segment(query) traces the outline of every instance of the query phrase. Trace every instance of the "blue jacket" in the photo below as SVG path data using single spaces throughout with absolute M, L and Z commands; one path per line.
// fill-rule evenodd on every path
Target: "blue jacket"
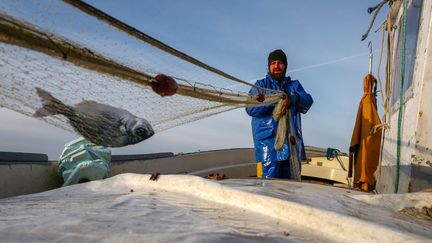
M 262 169 L 262 174 L 257 177 L 270 178 L 292 178 L 289 167 L 289 162 L 287 161 L 289 157 L 289 151 L 287 141 L 284 144 L 282 149 L 277 152 L 274 148 L 274 144 L 278 126 L 278 122 L 273 119 L 272 115 L 275 104 L 270 105 L 266 105 L 246 108 L 246 112 L 252 117 L 252 130 L 256 155 L 256 159 L 257 163 L 261 163 Z M 302 135 L 300 113 L 307 113 L 313 102 L 311 95 L 306 92 L 298 80 L 292 80 L 287 76 L 284 81 L 280 83 L 267 74 L 266 78 L 257 81 L 255 85 L 264 88 L 283 91 L 287 94 L 297 93 L 299 98 L 296 104 L 291 106 L 292 117 L 294 126 L 297 131 L 297 142 L 301 144 L 298 147 L 302 150 L 298 152 L 303 160 L 306 159 L 305 150 Z M 270 95 L 269 91 L 261 91 L 254 87 L 248 93 L 255 95 L 262 93 L 267 96 Z M 301 161 L 298 162 L 301 166 Z

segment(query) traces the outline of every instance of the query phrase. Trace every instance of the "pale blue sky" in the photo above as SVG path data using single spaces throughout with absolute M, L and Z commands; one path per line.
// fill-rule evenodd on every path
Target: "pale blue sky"
M 362 83 L 364 75 L 368 72 L 369 61 L 367 44 L 371 39 L 375 51 L 374 62 L 374 75 L 379 56 L 380 34 L 372 32 L 366 41 L 360 42 L 361 36 L 368 26 L 371 17 L 366 10 L 380 1 L 350 0 L 270 0 L 266 1 L 250 0 L 185 0 L 181 1 L 167 0 L 129 0 L 125 1 L 109 0 L 92 0 L 87 2 L 149 35 L 212 66 L 245 80 L 254 80 L 262 77 L 266 74 L 267 56 L 271 50 L 281 48 L 287 53 L 289 65 L 288 70 L 298 70 L 291 73 L 292 78 L 300 80 L 305 89 L 313 96 L 315 102 L 307 114 L 302 116 L 304 139 L 307 145 L 326 147 L 335 147 L 343 151 L 348 150 L 358 105 L 362 95 Z M 236 110 L 167 130 L 140 144 L 114 150 L 114 154 L 166 152 L 188 152 L 227 148 L 252 147 L 250 119 L 242 109 Z M 37 120 L 0 108 L 1 136 L 0 151 L 31 152 L 47 153 L 51 159 L 57 159 L 64 144 L 78 135 L 63 131 Z M 387 10 L 383 9 L 377 20 L 373 30 L 382 22 Z M 332 61 L 344 59 L 338 62 Z

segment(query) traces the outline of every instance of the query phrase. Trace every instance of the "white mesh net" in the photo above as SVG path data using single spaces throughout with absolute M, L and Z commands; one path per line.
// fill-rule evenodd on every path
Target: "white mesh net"
M 156 132 L 226 111 L 241 107 L 274 103 L 281 97 L 280 92 L 268 97 L 261 103 L 246 93 L 251 88 L 248 83 L 204 64 L 158 41 L 80 1 L 29 0 L 5 1 L 0 2 L 0 106 L 31 116 L 42 104 L 35 91 L 36 86 L 46 90 L 66 104 L 71 106 L 84 100 L 91 100 L 127 110 L 136 116 L 145 118 L 150 122 Z M 167 97 L 161 97 L 152 90 L 150 86 L 154 81 L 153 77 L 161 73 L 175 78 L 179 86 L 177 94 Z M 51 124 L 69 131 L 73 130 L 65 117 L 58 115 L 39 118 Z

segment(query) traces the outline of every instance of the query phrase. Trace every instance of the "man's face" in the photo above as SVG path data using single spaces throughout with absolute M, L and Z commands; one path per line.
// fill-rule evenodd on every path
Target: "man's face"
M 280 81 L 285 77 L 286 65 L 282 62 L 278 60 L 274 60 L 276 61 L 272 61 L 269 66 L 269 72 L 272 77 L 273 78 L 279 81 Z

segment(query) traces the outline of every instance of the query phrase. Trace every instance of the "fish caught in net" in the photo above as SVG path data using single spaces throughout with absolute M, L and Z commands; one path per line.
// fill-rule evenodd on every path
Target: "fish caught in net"
M 42 107 L 42 99 L 37 95 L 36 87 L 47 91 L 67 106 L 72 107 L 76 104 L 89 100 L 127 111 L 136 116 L 145 118 L 156 132 L 241 107 L 263 105 L 275 103 L 284 95 L 279 91 L 261 90 L 267 94 L 258 98 L 247 93 L 252 85 L 235 77 L 203 63 L 158 41 L 134 28 L 81 1 L 53 1 L 20 0 L 14 1 L 0 0 L 0 106 L 30 116 Z M 74 131 L 69 118 L 63 115 L 50 115 L 37 118 L 68 131 Z M 87 120 L 85 125 L 98 124 L 97 121 Z
M 48 92 L 40 88 L 36 87 L 37 93 L 43 102 L 43 107 L 37 110 L 33 116 L 36 117 L 41 117 L 53 115 L 63 115 L 69 120 L 69 124 L 79 133 L 94 143 L 100 145 L 108 147 L 120 147 L 138 143 L 154 135 L 153 129 L 147 120 L 135 116 L 128 111 L 93 101 L 83 101 L 72 107 L 65 104 L 53 96 Z

